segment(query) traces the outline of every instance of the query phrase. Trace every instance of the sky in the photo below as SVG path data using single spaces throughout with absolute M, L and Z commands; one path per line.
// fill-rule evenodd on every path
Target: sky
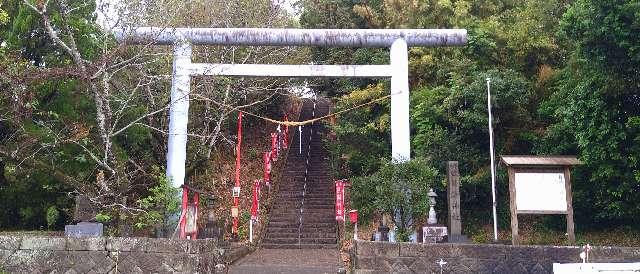
M 111 29 L 117 24 L 118 20 L 118 15 L 117 11 L 119 3 L 123 0 L 96 0 L 96 6 L 97 8 L 96 13 L 98 22 L 103 28 L 107 29 Z M 282 7 L 288 12 L 293 15 L 297 17 L 299 11 L 293 5 L 299 0 L 270 0 L 274 3 Z

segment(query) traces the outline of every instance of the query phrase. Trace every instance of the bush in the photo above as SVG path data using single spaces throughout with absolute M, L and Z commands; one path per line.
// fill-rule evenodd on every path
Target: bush
M 46 214 L 46 220 L 48 229 L 49 229 L 53 228 L 56 224 L 60 216 L 60 214 L 56 206 L 51 206 L 47 209 Z
M 174 224 L 167 223 L 180 213 L 180 198 L 179 196 L 180 190 L 173 187 L 168 179 L 161 170 L 156 170 L 158 182 L 157 185 L 149 189 L 150 195 L 136 201 L 140 207 L 146 211 L 142 214 L 136 216 L 134 227 L 138 229 L 143 229 L 149 227 L 156 227 L 165 224 L 169 227 L 175 227 Z
M 436 179 L 438 174 L 437 169 L 431 166 L 423 159 L 416 159 L 401 163 L 395 163 L 384 159 L 379 170 L 371 175 L 352 178 L 351 202 L 361 213 L 365 221 L 370 219 L 372 214 L 377 213 L 389 214 L 395 216 L 394 221 L 400 235 L 408 234 L 414 224 L 413 220 L 426 217 L 429 207 L 429 201 L 427 195 L 430 187 Z

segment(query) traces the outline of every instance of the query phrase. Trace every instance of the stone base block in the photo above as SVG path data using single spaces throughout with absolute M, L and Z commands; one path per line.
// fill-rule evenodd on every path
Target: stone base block
M 471 240 L 465 235 L 450 235 L 446 238 L 448 239 L 447 242 L 452 243 L 471 243 Z
M 75 225 L 65 225 L 65 236 L 78 238 L 83 237 L 102 237 L 104 228 L 102 223 L 86 222 L 81 222 Z

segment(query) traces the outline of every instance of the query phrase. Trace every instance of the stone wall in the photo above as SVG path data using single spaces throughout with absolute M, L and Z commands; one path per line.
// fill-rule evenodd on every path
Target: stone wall
M 208 239 L 191 241 L 185 240 L 142 238 L 108 238 L 104 237 L 94 238 L 41 237 L 35 236 L 0 236 L 0 272 L 19 273 L 177 273 L 214 273 L 216 264 L 225 262 L 225 254 L 230 248 L 221 248 L 216 240 Z
M 576 263 L 581 261 L 579 255 L 583 250 L 578 247 L 552 246 L 521 246 L 499 245 L 459 244 L 424 244 L 357 241 L 352 251 L 353 267 L 356 273 L 440 273 L 440 268 L 437 263 L 441 258 L 447 263 L 443 268 L 443 273 L 552 273 L 552 263 Z M 640 262 L 640 248 L 610 247 L 594 247 L 590 253 L 590 262 L 594 263 L 613 262 Z

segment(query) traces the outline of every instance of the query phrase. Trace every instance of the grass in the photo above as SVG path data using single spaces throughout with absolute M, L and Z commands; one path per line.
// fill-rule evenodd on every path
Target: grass
M 569 245 L 566 233 L 566 229 L 564 216 L 523 215 L 519 215 L 519 233 L 522 245 L 549 245 L 560 246 Z M 576 223 L 576 245 L 581 245 L 590 244 L 596 246 L 607 246 L 640 247 L 640 228 L 625 226 L 619 226 L 600 229 L 586 229 Z M 486 218 L 487 214 L 476 214 L 474 215 L 465 215 L 462 219 L 463 232 L 473 243 L 486 244 L 493 243 L 493 227 L 491 218 Z M 511 242 L 511 232 L 509 220 L 499 219 L 498 242 L 508 244 Z M 359 239 L 369 240 L 371 236 L 377 228 L 377 220 L 372 220 L 369 222 L 359 224 Z M 352 229 L 347 224 L 347 232 L 342 236 L 346 239 L 352 237 Z
M 526 245 L 556 245 L 558 246 L 569 245 L 564 224 L 558 225 L 558 220 L 551 219 L 547 216 L 529 215 L 523 215 L 519 217 L 519 232 L 521 244 Z M 613 227 L 605 229 L 580 229 L 579 224 L 576 224 L 576 245 L 582 245 L 589 244 L 597 246 L 617 246 L 636 247 L 640 246 L 640 229 L 626 226 Z M 464 233 L 475 243 L 491 243 L 493 240 L 493 227 L 491 223 L 485 223 L 471 222 L 465 223 L 463 218 Z M 511 232 L 510 227 L 500 226 L 498 236 L 499 242 L 511 242 Z M 564 220 L 564 216 L 553 216 L 556 218 Z
M 37 230 L 17 230 L 13 231 L 0 231 L 0 235 L 11 236 L 64 236 L 64 231 L 57 231 Z M 0 274 L 2 273 L 0 270 Z

